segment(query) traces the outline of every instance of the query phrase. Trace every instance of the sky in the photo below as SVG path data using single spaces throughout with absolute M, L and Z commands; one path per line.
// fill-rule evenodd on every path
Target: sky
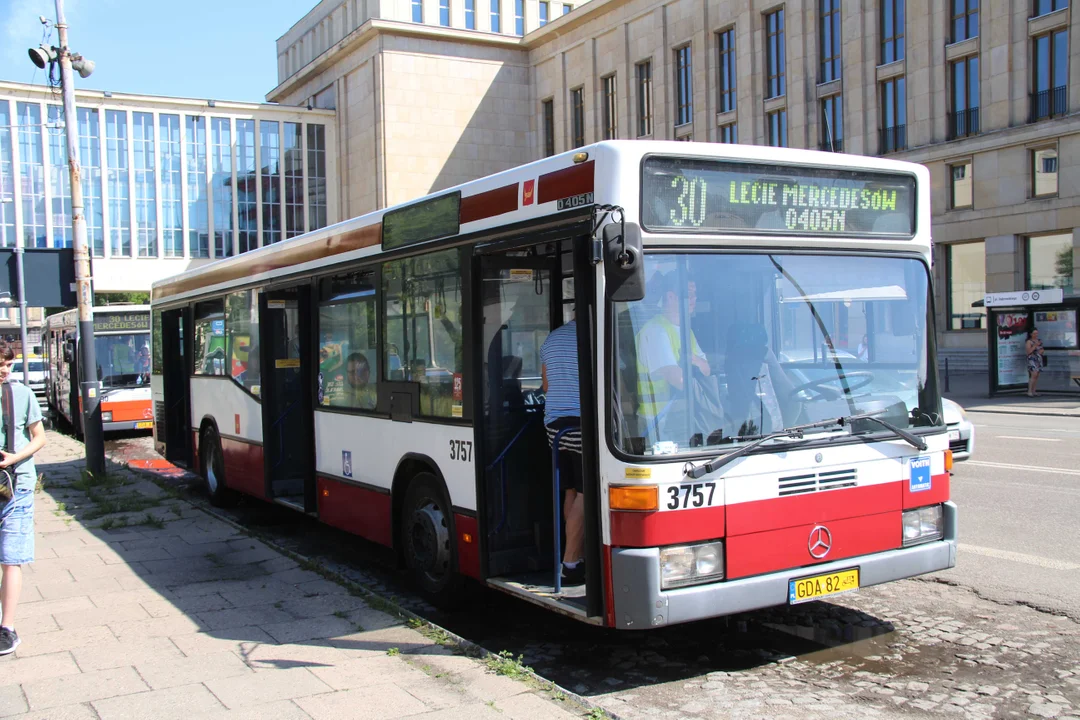
M 75 76 L 76 88 L 204 99 L 265 102 L 265 95 L 277 85 L 276 40 L 315 5 L 317 0 L 129 0 L 64 0 L 71 49 L 97 64 L 90 78 Z M 46 84 L 45 72 L 33 66 L 26 51 L 42 42 L 43 30 L 39 15 L 55 21 L 55 0 L 0 0 L 0 80 Z M 58 44 L 56 29 L 49 26 L 50 45 Z

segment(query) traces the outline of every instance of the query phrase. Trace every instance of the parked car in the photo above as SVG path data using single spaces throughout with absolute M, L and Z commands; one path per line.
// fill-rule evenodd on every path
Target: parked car
M 968 419 L 964 410 L 958 403 L 946 398 L 942 398 L 942 403 L 945 422 L 948 429 L 950 446 L 955 462 L 969 459 L 974 451 L 975 445 L 975 429 L 973 423 Z
M 43 394 L 45 390 L 46 374 L 44 359 L 39 356 L 31 355 L 29 358 L 29 387 L 36 394 Z M 19 382 L 24 382 L 23 369 L 23 355 L 18 355 L 15 360 L 12 371 L 12 377 Z

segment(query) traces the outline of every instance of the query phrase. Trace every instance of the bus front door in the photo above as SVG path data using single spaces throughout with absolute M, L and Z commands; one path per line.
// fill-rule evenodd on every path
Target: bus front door
M 162 420 L 164 427 L 155 429 L 156 436 L 165 443 L 165 458 L 171 462 L 191 466 L 190 394 L 190 369 L 187 359 L 185 338 L 191 334 L 185 331 L 190 313 L 186 307 L 162 312 L 161 354 L 171 361 L 164 364 L 163 389 L 165 407 Z M 172 358 L 180 358 L 180 362 L 172 362 Z
M 263 401 L 264 455 L 267 497 L 296 509 L 310 512 L 315 510 L 314 483 L 312 473 L 312 420 L 310 364 L 308 350 L 311 346 L 309 308 L 309 287 L 302 286 L 261 293 L 260 321 Z

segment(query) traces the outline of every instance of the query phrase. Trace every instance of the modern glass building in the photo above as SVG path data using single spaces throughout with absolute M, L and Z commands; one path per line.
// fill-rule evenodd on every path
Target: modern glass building
M 335 112 L 328 110 L 261 104 L 140 96 L 79 89 L 76 96 L 77 125 L 85 212 L 96 291 L 148 291 L 151 282 L 216 258 L 230 256 L 318 229 L 338 220 L 337 184 L 326 180 L 336 169 Z M 42 86 L 0 82 L 0 247 L 13 247 L 18 236 L 27 248 L 71 247 L 71 204 L 64 111 L 59 96 Z

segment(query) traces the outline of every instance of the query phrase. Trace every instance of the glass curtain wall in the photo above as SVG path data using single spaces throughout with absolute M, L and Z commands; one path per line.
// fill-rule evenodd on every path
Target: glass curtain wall
M 263 245 L 269 245 L 278 242 L 282 239 L 280 204 L 281 148 L 280 125 L 275 121 L 260 121 L 260 149 L 261 157 L 260 180 L 262 185 L 263 219 Z
M 180 119 L 178 115 L 159 115 L 159 143 L 160 151 L 162 210 L 163 253 L 165 257 L 180 257 L 184 256 L 183 239 L 183 229 Z
M 71 247 L 73 239 L 70 181 L 65 129 L 62 125 L 64 118 L 62 105 L 49 105 L 48 109 L 49 171 L 51 198 L 51 209 L 53 228 L 53 247 Z
M 133 146 L 134 164 L 136 232 L 139 257 L 157 257 L 156 168 L 155 153 L 154 122 L 152 113 L 136 112 L 132 116 L 133 126 Z
M 209 225 L 207 195 L 206 132 L 206 118 L 188 115 L 185 120 L 186 124 L 186 145 L 187 165 L 189 248 L 190 256 L 194 258 L 209 258 Z
M 40 106 L 36 103 L 21 102 L 17 104 L 20 162 L 20 181 L 22 189 L 22 212 L 24 247 L 30 248 L 45 247 L 47 243 L 44 190 L 44 163 L 42 143 L 42 119 Z
M 231 131 L 229 118 L 211 118 L 212 134 L 212 177 L 214 220 L 215 257 L 219 258 L 233 255 L 233 234 L 232 199 L 233 195 Z
M 132 253 L 128 150 L 127 115 L 125 111 L 106 110 L 106 161 L 108 189 L 110 252 L 113 257 L 130 257 Z
M 82 173 L 81 180 L 83 193 L 84 211 L 87 228 L 88 244 L 94 257 L 103 257 L 105 253 L 104 218 L 104 208 L 102 190 L 102 175 L 100 141 L 100 123 L 98 110 L 87 108 L 77 108 L 80 163 Z
M 308 178 L 308 196 L 309 230 L 314 230 L 327 226 L 326 151 L 324 126 L 309 124 L 307 128 Z
M 291 238 L 302 234 L 305 228 L 304 221 L 303 166 L 301 124 L 285 122 L 284 126 L 285 130 L 284 141 L 285 209 L 286 219 L 286 238 Z
M 0 99 L 0 247 L 12 247 L 15 243 L 15 220 L 14 191 L 15 185 L 11 130 L 12 120 L 9 102 Z
M 257 220 L 257 188 L 258 176 L 256 171 L 255 138 L 255 120 L 238 120 L 236 122 L 236 139 L 237 166 L 236 170 L 238 221 L 238 236 L 239 252 L 243 253 L 258 247 Z

